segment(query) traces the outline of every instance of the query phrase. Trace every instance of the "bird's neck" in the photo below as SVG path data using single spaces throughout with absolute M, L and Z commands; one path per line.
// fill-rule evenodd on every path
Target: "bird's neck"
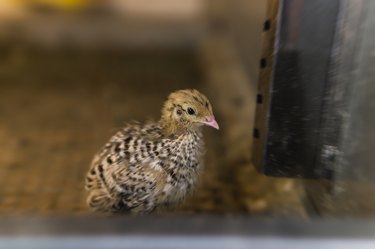
M 166 137 L 178 137 L 185 134 L 187 135 L 193 133 L 201 134 L 201 127 L 198 127 L 188 128 L 180 124 L 179 122 L 170 120 L 166 121 L 162 119 L 161 118 L 160 122 L 163 132 Z

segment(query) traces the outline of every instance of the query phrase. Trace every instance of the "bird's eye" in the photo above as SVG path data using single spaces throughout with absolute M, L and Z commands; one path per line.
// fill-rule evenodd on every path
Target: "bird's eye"
M 178 114 L 176 115 L 180 115 L 178 116 L 182 115 L 182 110 L 178 109 L 176 113 Z
M 190 115 L 194 115 L 195 113 L 194 109 L 190 108 L 188 108 L 188 114 Z

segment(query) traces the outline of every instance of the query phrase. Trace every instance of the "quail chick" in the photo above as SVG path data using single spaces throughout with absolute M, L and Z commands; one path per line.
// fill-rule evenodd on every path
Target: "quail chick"
M 182 201 L 195 187 L 202 168 L 202 158 L 204 147 L 201 128 L 205 125 L 220 129 L 215 119 L 210 102 L 205 96 L 196 90 L 188 90 L 174 91 L 168 98 L 164 105 L 160 122 L 146 124 L 134 123 L 129 124 L 116 134 L 109 141 L 94 158 L 86 178 L 85 188 L 89 193 L 87 200 L 89 207 L 96 211 L 117 213 L 144 214 L 165 207 L 174 206 Z

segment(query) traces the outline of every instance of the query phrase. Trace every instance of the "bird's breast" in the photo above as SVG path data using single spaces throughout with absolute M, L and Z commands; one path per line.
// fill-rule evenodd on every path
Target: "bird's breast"
M 194 188 L 198 179 L 199 174 L 201 170 L 201 160 L 203 153 L 203 140 L 199 134 L 189 134 L 184 137 L 180 137 L 172 143 L 169 150 L 171 153 L 164 159 L 163 168 L 167 176 L 166 184 L 164 186 L 163 192 L 166 198 L 164 203 L 172 205 L 181 202 Z

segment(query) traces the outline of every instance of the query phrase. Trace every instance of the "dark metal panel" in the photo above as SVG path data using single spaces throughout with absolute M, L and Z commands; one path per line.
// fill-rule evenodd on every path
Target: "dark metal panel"
M 273 77 L 270 92 L 270 107 L 267 117 L 268 123 L 266 128 L 260 132 L 259 138 L 267 140 L 263 155 L 265 159 L 258 168 L 267 175 L 276 176 L 287 176 L 311 178 L 326 177 L 325 173 L 320 171 L 321 175 L 317 175 L 315 169 L 317 152 L 320 148 L 318 143 L 324 96 L 328 78 L 337 22 L 340 10 L 340 0 L 318 0 L 314 1 L 292 0 L 284 0 L 279 18 L 279 27 L 277 41 L 275 48 L 275 62 L 273 66 Z
M 342 170 L 342 161 L 340 158 L 343 154 L 342 136 L 348 124 L 349 112 L 349 107 L 353 97 L 351 93 L 357 83 L 356 79 L 354 78 L 359 66 L 357 62 L 358 53 L 361 46 L 361 41 L 365 31 L 363 27 L 368 13 L 368 0 L 341 0 L 341 10 L 338 18 L 334 46 L 332 53 L 331 65 L 326 89 L 323 101 L 323 111 L 321 115 L 321 120 L 319 140 L 319 149 L 317 152 L 317 162 L 315 166 L 315 173 L 318 175 L 329 175 L 337 179 L 338 176 Z
M 348 107 L 345 111 L 344 120 L 344 126 L 342 138 L 340 142 L 340 157 L 336 164 L 339 169 L 338 179 L 343 180 L 351 180 L 362 183 L 362 189 L 367 193 L 363 196 L 372 196 L 374 188 L 370 189 L 366 189 L 367 183 L 373 183 L 375 176 L 375 155 L 374 151 L 375 145 L 375 34 L 375 1 L 369 0 L 365 0 L 365 7 L 364 20 L 361 24 L 362 33 L 357 30 L 351 30 L 350 35 L 357 37 L 357 52 L 353 60 L 352 66 L 349 72 L 343 72 L 345 76 L 349 78 L 348 86 L 348 97 L 349 95 Z
M 272 84 L 270 88 L 270 99 L 262 102 L 270 102 L 270 107 L 262 117 L 267 117 L 267 124 L 264 129 L 256 130 L 255 152 L 259 147 L 259 141 L 266 141 L 266 146 L 255 161 L 259 169 L 267 175 L 327 179 L 332 181 L 314 181 L 306 184 L 308 194 L 321 214 L 341 215 L 373 216 L 375 209 L 375 201 L 373 197 L 375 172 L 374 164 L 375 160 L 375 79 L 375 0 L 310 1 L 291 0 L 284 1 L 279 17 L 278 41 L 275 47 L 275 63 L 271 65 L 273 72 Z

